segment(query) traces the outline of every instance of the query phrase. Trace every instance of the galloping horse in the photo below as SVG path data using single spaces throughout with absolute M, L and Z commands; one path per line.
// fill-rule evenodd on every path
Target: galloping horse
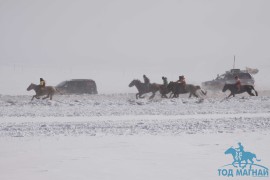
M 201 90 L 201 91 L 205 96 L 207 93 L 207 92 L 202 90 L 200 86 L 196 86 L 192 84 L 186 84 L 185 88 L 180 84 L 176 82 L 172 82 L 172 81 L 168 84 L 167 89 L 170 91 L 172 91 L 172 93 L 170 97 L 173 96 L 171 97 L 175 98 L 179 97 L 179 94 L 191 93 L 189 95 L 189 99 L 193 94 L 193 96 L 198 97 L 197 93 L 196 95 L 197 90 Z
M 160 88 L 161 85 L 154 83 L 149 85 L 149 87 L 148 87 L 143 83 L 139 80 L 136 79 L 130 82 L 129 87 L 131 87 L 135 86 L 139 92 L 136 95 L 136 99 L 141 98 L 145 98 L 141 96 L 144 94 L 147 93 L 152 92 L 152 94 L 149 99 L 150 99 L 154 98 L 155 94 Z
M 40 85 L 38 85 L 31 83 L 27 89 L 27 91 L 29 91 L 33 89 L 35 91 L 36 95 L 33 96 L 31 100 L 31 102 L 34 98 L 39 99 L 40 99 L 40 96 L 48 95 L 45 97 L 41 99 L 44 99 L 49 98 L 50 96 L 50 100 L 52 100 L 52 96 L 54 95 L 57 90 L 55 87 L 51 86 L 46 86 L 42 88 L 41 89 Z
M 162 98 L 168 98 L 167 95 L 167 94 L 171 92 L 172 91 L 168 89 L 167 86 L 163 84 L 164 85 L 160 85 L 159 93 L 160 92 Z
M 231 93 L 230 94 L 227 98 L 229 98 L 231 96 L 235 97 L 235 94 L 240 94 L 246 92 L 251 96 L 255 96 L 252 92 L 252 90 L 254 90 L 257 97 L 258 95 L 258 93 L 257 92 L 252 85 L 242 85 L 240 89 L 240 91 L 238 91 L 238 89 L 235 84 L 225 84 L 222 90 L 222 92 L 225 92 L 226 90 L 230 90 Z
M 243 169 L 248 163 L 248 159 L 251 163 L 251 166 L 254 162 L 253 159 L 254 157 L 257 161 L 261 161 L 258 159 L 257 160 L 256 154 L 249 152 L 242 152 L 241 156 L 239 158 L 239 154 L 236 153 L 239 153 L 237 150 L 231 147 L 225 151 L 225 154 L 230 154 L 232 155 L 234 160 L 232 164 L 234 167 L 238 167 L 234 164 L 237 162 L 238 162 L 240 168 L 241 166 L 241 162 L 244 161 L 245 161 L 245 166 L 244 164 Z

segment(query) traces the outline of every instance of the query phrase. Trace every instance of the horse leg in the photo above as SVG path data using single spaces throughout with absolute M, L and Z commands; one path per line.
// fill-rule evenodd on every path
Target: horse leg
M 42 98 L 43 100 L 49 98 L 50 97 L 50 93 L 48 93 L 48 95 L 46 97 Z
M 253 88 L 254 92 L 255 90 L 255 95 L 258 96 L 258 92 Z
M 251 163 L 250 166 L 250 170 L 253 164 L 254 164 L 253 157 L 249 159 Z M 246 159 L 246 161 L 246 166 L 248 163 Z
M 142 95 L 144 94 L 139 93 L 139 98 L 144 98 Z
M 242 166 L 242 161 L 244 160 L 238 160 L 239 167 L 244 168 L 246 166 Z M 244 164 L 244 163 L 243 162 L 243 164 Z
M 198 98 L 198 96 L 194 91 L 193 96 L 196 96 L 194 97 Z
M 249 159 L 251 163 L 251 165 L 255 163 L 254 162 L 252 158 L 250 159 Z
M 34 95 L 31 100 L 31 102 L 34 98 L 39 99 L 40 99 L 40 97 L 36 95 Z
M 248 162 L 247 158 L 245 161 L 245 164 L 241 167 L 244 168 L 247 166 Z
M 254 97 L 255 95 L 258 96 L 258 93 L 253 86 L 250 87 L 250 91 L 253 95 L 252 91 L 253 89 L 255 93 Z
M 233 95 L 234 98 L 234 94 L 231 92 L 229 96 L 227 98 L 231 97 Z
M 235 159 L 232 164 L 234 167 L 238 167 L 235 165 L 236 161 Z
M 153 99 L 155 95 L 155 92 L 152 92 L 152 94 L 149 98 L 149 99 Z
M 246 91 L 248 92 L 247 93 L 251 96 L 255 96 L 250 89 Z
M 206 96 L 207 95 L 207 91 L 203 91 L 201 88 L 201 92 L 204 93 L 202 94 Z
M 168 98 L 166 94 L 167 93 L 161 93 L 161 98 Z

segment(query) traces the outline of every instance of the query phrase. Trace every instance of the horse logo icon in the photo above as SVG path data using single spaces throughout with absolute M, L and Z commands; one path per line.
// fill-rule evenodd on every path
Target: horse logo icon
M 258 159 L 257 160 L 256 154 L 249 152 L 245 152 L 244 149 L 243 145 L 239 142 L 238 145 L 240 147 L 236 148 L 231 147 L 225 151 L 225 154 L 231 154 L 233 156 L 233 160 L 232 164 L 234 167 L 238 167 L 234 164 L 238 164 L 239 166 L 240 167 L 245 168 L 249 162 L 247 161 L 250 161 L 250 165 L 251 167 L 254 163 L 254 159 L 255 157 L 256 161 L 262 161 Z M 241 162 L 245 161 L 244 162 L 244 163 Z M 242 165 L 243 163 L 243 167 Z
M 230 164 L 225 165 L 218 169 L 218 172 L 219 176 L 226 176 L 230 177 L 239 176 L 263 177 L 268 177 L 269 173 L 267 167 L 257 164 L 254 163 L 255 159 L 258 162 L 262 160 L 258 159 L 257 158 L 256 154 L 249 152 L 248 152 L 244 150 L 244 146 L 239 142 L 237 147 L 236 148 L 232 147 L 228 148 L 224 153 L 225 153 L 225 155 L 231 154 L 233 158 L 233 162 Z M 249 166 L 246 165 L 251 165 Z

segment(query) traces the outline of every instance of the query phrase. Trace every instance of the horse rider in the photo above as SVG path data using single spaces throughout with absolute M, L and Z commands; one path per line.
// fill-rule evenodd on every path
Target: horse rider
M 238 152 L 238 156 L 241 156 L 239 157 L 241 160 L 242 154 L 243 156 L 244 148 L 243 146 L 239 141 L 238 146 L 240 147 L 234 149 Z
M 241 89 L 241 83 L 240 79 L 236 74 L 235 79 L 236 82 L 235 85 L 236 86 L 238 93 Z
M 41 90 L 45 88 L 46 83 L 44 79 L 42 78 L 40 78 L 40 85 L 39 85 Z
M 180 76 L 179 75 L 179 80 L 176 82 L 179 83 L 180 86 L 184 88 L 182 89 L 186 89 L 186 83 L 184 75 Z
M 236 148 L 234 149 L 236 149 L 240 152 L 244 152 L 244 148 L 242 144 L 239 142 L 238 145 L 240 147 Z
M 150 87 L 150 82 L 149 78 L 145 75 L 143 75 L 144 83 L 146 86 L 148 90 Z
M 162 77 L 163 83 L 163 84 L 166 88 L 168 85 L 167 77 L 162 76 L 164 77 Z

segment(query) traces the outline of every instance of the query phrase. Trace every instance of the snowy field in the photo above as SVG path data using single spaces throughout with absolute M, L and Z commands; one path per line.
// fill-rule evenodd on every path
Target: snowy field
M 259 93 L 263 95 L 256 97 L 250 97 L 242 94 L 224 101 L 225 94 L 211 94 L 203 99 L 187 98 L 186 94 L 177 99 L 161 99 L 158 94 L 153 100 L 143 99 L 136 100 L 134 94 L 69 95 L 55 96 L 53 100 L 31 100 L 31 96 L 27 95 L 16 96 L 0 95 L 0 179 L 7 180 L 44 180 L 103 179 L 155 180 L 162 179 L 223 179 L 217 175 L 217 169 L 226 164 L 231 163 L 232 158 L 225 155 L 224 151 L 232 146 L 237 147 L 237 142 L 242 142 L 247 150 L 254 152 L 261 158 L 264 165 L 270 167 L 269 143 L 270 133 L 270 97 L 268 93 Z

